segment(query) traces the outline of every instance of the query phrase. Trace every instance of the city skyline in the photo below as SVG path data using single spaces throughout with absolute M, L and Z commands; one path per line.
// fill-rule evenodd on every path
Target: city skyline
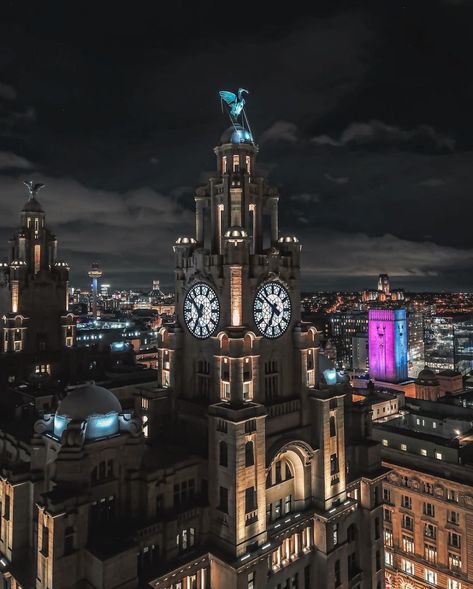
M 62 255 L 71 264 L 71 282 L 85 287 L 87 267 L 96 259 L 104 267 L 104 280 L 117 286 L 143 287 L 159 276 L 164 286 L 172 284 L 172 254 L 169 244 L 192 230 L 193 185 L 204 182 L 213 163 L 212 149 L 221 130 L 217 89 L 244 86 L 252 92 L 248 112 L 257 143 L 264 149 L 260 169 L 279 188 L 282 231 L 296 234 L 303 244 L 303 290 L 369 288 L 380 272 L 388 273 L 396 285 L 413 290 L 472 290 L 473 247 L 469 227 L 472 145 L 464 123 L 470 118 L 471 70 L 467 30 L 471 9 L 467 2 L 431 2 L 427 25 L 421 4 L 375 7 L 363 2 L 349 7 L 342 3 L 303 14 L 291 13 L 282 28 L 276 15 L 256 15 L 244 25 L 226 22 L 225 34 L 203 38 L 199 26 L 220 26 L 219 17 L 201 8 L 186 11 L 177 22 L 173 9 L 159 10 L 159 21 L 146 14 L 114 15 L 106 32 L 102 29 L 100 10 L 87 26 L 91 49 L 80 43 L 86 14 L 67 27 L 58 26 L 63 15 L 33 8 L 19 19 L 15 7 L 5 7 L 1 28 L 9 50 L 2 50 L 0 65 L 0 115 L 4 130 L 0 156 L 1 223 L 0 239 L 8 239 L 25 197 L 21 180 L 32 179 L 47 184 L 40 197 L 53 231 L 63 236 Z

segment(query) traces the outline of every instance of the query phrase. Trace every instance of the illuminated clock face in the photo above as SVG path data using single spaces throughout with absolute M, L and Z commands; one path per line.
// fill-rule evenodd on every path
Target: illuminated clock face
M 261 333 L 268 338 L 276 338 L 282 335 L 286 330 L 289 324 L 291 317 L 291 301 L 288 291 L 278 282 L 268 282 L 259 288 L 254 301 L 254 318 L 256 325 Z
M 196 283 L 188 292 L 185 298 L 183 310 L 185 322 L 190 332 L 197 338 L 204 339 L 211 336 L 217 327 L 219 319 L 220 311 L 219 301 L 215 292 L 210 286 L 204 283 Z

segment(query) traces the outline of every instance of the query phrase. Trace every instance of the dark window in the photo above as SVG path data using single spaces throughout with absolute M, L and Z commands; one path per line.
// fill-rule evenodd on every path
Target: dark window
M 266 514 L 266 518 L 268 525 L 272 520 L 272 503 L 267 502 Z
M 5 519 L 8 520 L 10 519 L 10 497 L 9 495 L 5 495 L 5 499 L 4 516 Z
M 330 418 L 330 436 L 332 437 L 336 436 L 336 425 L 335 418 L 336 417 L 332 416 Z
M 285 465 L 285 480 L 287 480 L 293 478 L 293 476 L 288 462 L 286 460 Z
M 265 362 L 264 369 L 264 385 L 265 399 L 266 403 L 270 403 L 274 401 L 278 396 L 278 387 L 279 377 L 278 373 L 277 364 L 275 361 Z
M 245 445 L 245 465 L 246 467 L 253 466 L 254 464 L 254 445 L 252 441 L 248 441 Z
M 228 513 L 228 489 L 224 487 L 220 487 L 219 494 L 219 505 L 218 509 L 224 513 Z
M 377 506 L 380 504 L 380 499 L 379 486 L 375 486 L 374 489 L 374 505 Z
M 223 441 L 221 441 L 219 445 L 219 455 L 220 453 L 219 464 L 222 466 L 227 467 L 228 465 L 228 455 L 227 444 Z
M 181 484 L 181 494 L 180 499 L 181 503 L 185 505 L 188 501 L 188 486 L 187 481 L 183 481 Z
M 195 494 L 195 483 L 194 479 L 192 479 L 188 481 L 188 492 L 189 500 L 193 498 Z
M 71 554 L 74 550 L 74 531 L 73 527 L 67 527 L 65 531 L 64 550 L 65 554 Z
M 341 584 L 341 573 L 340 560 L 336 560 L 334 567 L 335 587 L 339 587 Z
M 380 535 L 380 531 L 379 518 L 375 518 L 374 527 L 374 529 L 375 539 L 379 539 Z
M 180 491 L 179 484 L 174 484 L 173 491 L 173 498 L 174 506 L 178 506 L 180 503 Z
M 310 565 L 309 565 L 304 568 L 304 589 L 311 589 L 311 569 Z
M 423 506 L 423 510 L 424 514 L 425 515 L 432 517 L 435 517 L 435 507 L 433 504 L 425 502 Z
M 380 552 L 378 549 L 376 552 L 376 569 L 378 572 L 381 568 L 381 565 Z
M 348 574 L 350 578 L 355 575 L 357 571 L 356 558 L 356 553 L 354 552 L 350 554 L 349 553 L 347 560 L 348 570 Z
M 350 524 L 347 529 L 347 541 L 350 542 L 354 541 L 356 538 L 356 528 L 355 524 Z
M 281 461 L 277 461 L 275 465 L 275 484 L 278 484 L 282 482 L 281 470 L 282 464 L 281 466 Z
M 338 459 L 337 454 L 332 454 L 330 457 L 330 469 L 331 475 L 337 474 L 339 471 Z
M 248 513 L 255 510 L 256 508 L 256 491 L 255 487 L 250 487 L 245 490 L 245 512 Z
M 42 528 L 42 537 L 41 552 L 46 558 L 49 554 L 49 531 L 47 527 L 48 526 L 43 525 Z

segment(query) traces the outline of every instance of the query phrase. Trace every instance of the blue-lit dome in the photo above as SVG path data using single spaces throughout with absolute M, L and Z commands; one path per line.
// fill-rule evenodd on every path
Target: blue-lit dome
M 103 387 L 98 386 L 93 383 L 89 383 L 72 390 L 59 404 L 54 419 L 54 436 L 60 438 L 70 420 L 87 421 L 85 436 L 88 440 L 116 434 L 119 430 L 119 415 L 122 411 L 121 405 L 115 395 Z
M 244 128 L 240 125 L 236 124 L 236 125 L 229 127 L 222 135 L 220 141 L 221 144 L 233 143 L 234 144 L 248 143 L 253 144 L 253 138 L 251 134 L 248 130 Z

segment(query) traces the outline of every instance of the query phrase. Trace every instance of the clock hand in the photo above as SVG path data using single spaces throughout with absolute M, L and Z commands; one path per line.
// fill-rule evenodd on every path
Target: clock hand
M 267 303 L 271 308 L 273 312 L 273 316 L 274 314 L 274 313 L 279 316 L 281 313 L 276 304 L 271 302 L 266 296 L 267 295 L 263 294 L 263 297 Z
M 203 313 L 204 303 L 201 303 L 199 307 L 198 313 L 198 317 L 199 319 L 201 318 Z
M 195 301 L 192 297 L 190 297 L 191 301 L 191 302 L 197 313 L 197 314 L 199 318 L 199 311 L 197 305 Z

